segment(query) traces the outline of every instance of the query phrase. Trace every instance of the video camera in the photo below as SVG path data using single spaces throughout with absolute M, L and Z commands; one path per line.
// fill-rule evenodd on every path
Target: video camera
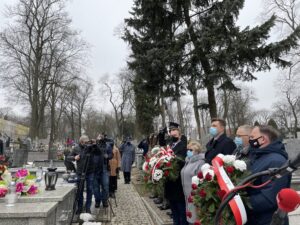
M 99 147 L 98 146 L 97 142 L 94 140 L 90 140 L 87 142 L 88 143 L 84 145 L 85 151 L 88 153 L 99 153 L 101 151 Z

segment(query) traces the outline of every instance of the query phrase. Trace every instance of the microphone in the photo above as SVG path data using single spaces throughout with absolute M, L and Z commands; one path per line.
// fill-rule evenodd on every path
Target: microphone
M 284 188 L 286 189 L 283 189 L 278 193 L 276 198 L 277 200 L 278 209 L 277 210 L 273 215 L 272 220 L 270 225 L 283 225 L 287 216 L 288 213 L 293 211 L 297 209 L 300 204 L 300 197 L 298 193 L 294 190 L 289 188 Z

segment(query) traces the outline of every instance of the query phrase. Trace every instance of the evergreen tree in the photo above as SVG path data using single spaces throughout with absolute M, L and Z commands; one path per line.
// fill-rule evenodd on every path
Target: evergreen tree
M 174 21 L 176 21 L 175 15 L 166 9 L 164 0 L 153 1 L 135 0 L 133 8 L 131 12 L 132 16 L 125 20 L 126 26 L 123 39 L 130 44 L 132 53 L 129 60 L 128 65 L 135 73 L 134 87 L 136 107 L 136 114 L 137 124 L 140 132 L 147 134 L 153 130 L 152 125 L 153 118 L 159 114 L 159 101 L 161 97 L 176 96 L 181 95 L 176 85 L 172 86 L 175 82 L 180 83 L 179 71 L 175 65 L 181 65 L 178 62 L 182 57 L 174 51 L 182 52 L 183 48 L 178 48 L 174 43 L 173 29 Z
M 261 25 L 251 29 L 247 27 L 243 30 L 236 24 L 240 11 L 244 6 L 244 0 L 225 0 L 221 1 L 217 0 L 173 0 L 183 8 L 180 11 L 187 27 L 189 38 L 188 42 L 192 42 L 194 47 L 193 54 L 202 67 L 204 73 L 199 76 L 207 90 L 210 113 L 211 117 L 217 116 L 217 111 L 215 93 L 215 87 L 235 90 L 234 80 L 250 81 L 257 78 L 252 74 L 255 72 L 269 70 L 271 63 L 275 63 L 279 66 L 284 67 L 290 64 L 281 58 L 282 55 L 297 45 L 297 40 L 299 33 L 299 27 L 286 38 L 276 43 L 268 43 L 270 32 L 275 23 L 276 17 L 274 16 Z

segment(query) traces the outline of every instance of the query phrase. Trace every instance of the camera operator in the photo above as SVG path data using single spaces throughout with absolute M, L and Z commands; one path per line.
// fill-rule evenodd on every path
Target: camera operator
M 93 186 L 94 190 L 95 200 L 95 208 L 99 208 L 101 203 L 101 201 L 104 208 L 108 207 L 109 189 L 109 160 L 113 158 L 112 152 L 114 143 L 112 139 L 108 139 L 106 134 L 102 133 L 97 138 L 97 145 L 100 150 L 103 154 L 103 158 L 99 158 L 99 159 L 95 161 L 95 164 L 99 166 L 97 168 L 95 171 L 95 177 Z
M 95 166 L 94 161 L 94 157 L 99 151 L 97 148 L 97 146 L 92 144 L 89 140 L 88 136 L 84 135 L 82 135 L 79 140 L 79 145 L 76 146 L 73 150 L 68 157 L 69 160 L 76 161 L 77 168 L 76 172 L 79 179 L 78 180 L 78 188 L 79 186 L 81 181 L 86 183 L 86 203 L 85 207 L 86 213 L 91 213 L 90 207 L 91 208 L 93 190 L 94 176 Z M 76 214 L 78 214 L 77 215 L 81 213 L 83 208 L 83 194 L 84 188 L 81 189 L 83 190 L 77 190 L 80 191 L 79 196 Z M 88 161 L 86 171 L 84 171 L 84 167 L 87 159 Z M 85 177 L 85 180 L 81 180 Z

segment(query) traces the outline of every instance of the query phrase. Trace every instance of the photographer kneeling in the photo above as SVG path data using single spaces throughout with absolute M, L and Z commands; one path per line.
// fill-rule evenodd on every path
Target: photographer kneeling
M 90 143 L 88 136 L 82 135 L 79 140 L 79 145 L 75 147 L 68 157 L 69 160 L 76 161 L 77 167 L 76 171 L 78 178 L 78 185 L 79 197 L 77 205 L 77 209 L 76 214 L 82 213 L 83 205 L 83 196 L 84 188 L 80 190 L 80 183 L 85 181 L 86 185 L 86 202 L 85 209 L 86 213 L 91 213 L 91 209 L 90 211 L 92 200 L 93 190 L 94 176 L 96 168 L 94 160 L 98 154 L 101 154 L 96 144 Z M 87 166 L 84 172 L 85 163 Z M 81 186 L 84 187 L 84 184 Z

